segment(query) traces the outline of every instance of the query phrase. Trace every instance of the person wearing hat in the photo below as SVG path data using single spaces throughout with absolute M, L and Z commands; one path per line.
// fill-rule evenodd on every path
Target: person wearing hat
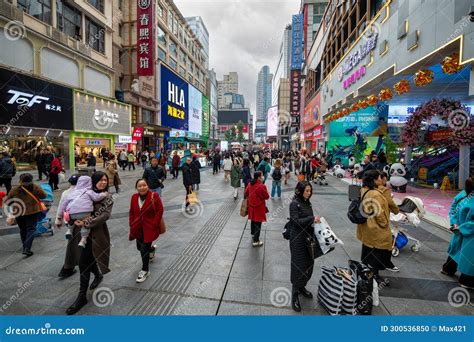
M 14 163 L 6 149 L 2 149 L 0 152 L 0 186 L 5 185 L 7 196 L 10 191 L 12 187 L 11 185 L 12 179 L 16 173 L 16 168 Z
M 79 174 L 74 174 L 69 177 L 68 182 L 70 183 L 70 187 L 62 193 L 58 207 L 58 208 L 62 206 L 61 205 L 64 199 L 67 198 L 68 194 L 74 190 L 77 184 L 79 178 Z M 71 269 L 71 267 L 68 267 L 68 263 L 67 252 L 65 260 L 64 265 L 58 275 L 61 278 L 66 278 L 72 275 L 76 272 L 76 271 L 73 265 Z M 56 216 L 55 225 L 57 226 L 61 226 L 63 222 L 62 223 L 63 218 L 60 214 Z M 71 244 L 72 240 L 68 240 L 68 245 Z

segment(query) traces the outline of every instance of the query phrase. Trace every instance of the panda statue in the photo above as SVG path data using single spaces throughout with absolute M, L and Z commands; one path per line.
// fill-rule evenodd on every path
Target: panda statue
M 356 160 L 354 156 L 350 156 L 348 159 L 348 168 L 351 172 L 351 173 L 353 172 L 354 166 L 356 162 Z
M 406 193 L 406 189 L 408 181 L 405 177 L 407 173 L 404 165 L 400 163 L 395 163 L 390 166 L 390 169 L 389 173 L 390 179 L 388 183 L 389 183 L 394 192 Z
M 356 163 L 354 166 L 354 168 L 353 175 L 356 176 L 360 173 L 363 169 L 362 165 L 360 163 Z
M 334 175 L 338 178 L 343 178 L 345 174 L 345 170 L 343 169 L 341 165 L 335 165 L 333 169 L 334 173 Z
M 391 164 L 386 164 L 388 165 L 385 165 L 382 171 L 388 175 L 389 177 L 390 173 L 390 170 Z

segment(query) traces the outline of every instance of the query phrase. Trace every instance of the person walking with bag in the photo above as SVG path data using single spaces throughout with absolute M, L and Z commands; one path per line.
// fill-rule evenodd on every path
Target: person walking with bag
M 154 259 L 155 251 L 156 247 L 151 244 L 160 236 L 160 225 L 163 218 L 164 209 L 160 197 L 157 193 L 150 191 L 148 184 L 146 179 L 139 179 L 135 186 L 137 193 L 133 194 L 131 200 L 129 214 L 129 224 L 130 228 L 129 241 L 136 240 L 137 249 L 140 253 L 142 261 L 142 268 L 138 275 L 136 282 L 141 283 L 145 281 L 150 274 L 149 269 L 149 262 Z M 157 158 L 152 159 L 157 161 Z
M 79 293 L 75 301 L 66 311 L 66 315 L 72 315 L 81 310 L 83 306 L 87 304 L 87 289 L 94 290 L 100 285 L 104 275 L 110 271 L 109 267 L 110 253 L 110 234 L 106 223 L 111 216 L 113 205 L 113 198 L 109 193 L 104 199 L 99 202 L 94 203 L 93 213 L 89 219 L 75 221 L 74 225 L 79 227 L 79 229 L 73 232 L 73 238 L 68 244 L 66 251 L 66 258 L 63 269 L 74 269 L 75 265 L 79 265 L 80 275 L 80 284 Z M 92 184 L 92 188 L 95 192 L 100 193 L 108 191 L 108 180 L 107 176 L 104 172 L 98 171 L 91 176 Z M 81 236 L 80 227 L 87 226 L 90 232 L 87 242 L 84 248 L 77 246 Z M 91 272 L 95 277 L 89 287 Z
M 390 211 L 388 202 L 383 193 L 379 188 L 383 183 L 380 172 L 376 170 L 369 170 L 364 173 L 361 194 L 361 209 L 367 218 L 366 222 L 361 224 L 357 224 L 356 237 L 362 244 L 361 261 L 365 264 L 371 266 L 374 272 L 374 279 L 379 283 L 384 282 L 388 284 L 388 280 L 382 279 L 379 275 L 379 270 L 384 270 L 390 261 L 388 254 L 392 249 L 392 234 L 390 228 Z
M 275 197 L 275 191 L 277 194 L 279 199 L 281 199 L 281 181 L 283 177 L 283 172 L 281 159 L 276 159 L 274 165 L 275 166 L 271 168 L 270 175 L 272 178 L 272 183 L 271 198 L 274 199 Z
M 62 165 L 62 155 L 58 154 L 52 161 L 49 176 L 49 184 L 53 190 L 54 191 L 59 189 L 58 185 L 59 181 L 59 173 L 61 172 L 65 172 L 65 171 Z
M 244 196 L 247 200 L 248 206 L 248 218 L 251 222 L 251 233 L 253 237 L 252 247 L 259 247 L 263 246 L 263 242 L 260 239 L 260 235 L 262 223 L 266 221 L 266 215 L 267 209 L 265 201 L 269 199 L 269 195 L 266 187 L 262 181 L 262 173 L 259 171 L 255 171 L 253 179 L 246 188 Z
M 237 200 L 238 196 L 238 189 L 241 187 L 242 171 L 239 160 L 238 158 L 235 158 L 231 170 L 231 177 L 230 175 L 231 181 L 231 185 L 234 189 L 234 193 L 233 194 L 234 200 Z
M 191 161 L 191 160 L 188 156 L 185 163 L 182 168 L 183 184 L 185 188 L 186 192 L 185 203 L 186 210 L 187 210 L 190 204 L 189 200 L 188 199 L 188 195 L 192 193 L 192 186 L 193 182 L 192 178 Z
M 312 276 L 314 265 L 314 259 L 308 248 L 308 239 L 315 240 L 313 223 L 320 223 L 320 217 L 314 215 L 313 209 L 310 200 L 312 193 L 312 185 L 308 182 L 304 181 L 298 183 L 295 190 L 295 196 L 289 207 L 290 217 L 290 239 L 291 273 L 290 278 L 292 285 L 292 307 L 294 311 L 301 312 L 301 306 L 299 298 L 299 293 L 307 298 L 313 298 L 313 294 L 305 288 Z M 320 246 L 316 243 L 317 249 Z M 323 255 L 321 251 L 318 255 Z
M 12 189 L 5 198 L 5 202 L 11 206 L 10 210 L 12 210 L 7 219 L 7 223 L 11 225 L 14 224 L 15 218 L 20 230 L 20 235 L 23 247 L 22 254 L 29 258 L 33 253 L 31 250 L 37 223 L 39 213 L 47 209 L 40 200 L 47 197 L 46 192 L 38 185 L 33 183 L 33 176 L 28 173 L 20 175 L 20 185 Z M 19 212 L 16 210 L 20 208 Z
M 178 178 L 180 163 L 181 163 L 181 159 L 177 153 L 176 150 L 173 155 L 172 162 L 172 171 L 173 179 L 177 179 Z
M 115 186 L 116 193 L 119 193 L 119 186 L 121 182 L 118 172 L 118 165 L 113 154 L 110 155 L 110 160 L 107 161 L 106 165 L 105 172 L 107 175 L 109 182 L 109 187 Z

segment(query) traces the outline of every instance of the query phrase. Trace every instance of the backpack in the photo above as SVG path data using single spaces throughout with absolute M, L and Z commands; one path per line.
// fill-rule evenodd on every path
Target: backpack
M 364 194 L 361 199 L 356 199 L 352 200 L 349 206 L 348 210 L 347 215 L 350 221 L 355 224 L 363 224 L 367 222 L 367 216 L 366 214 L 362 212 L 362 205 L 365 195 L 372 190 L 367 190 Z
M 272 175 L 272 179 L 276 181 L 280 181 L 282 178 L 281 168 L 275 168 Z

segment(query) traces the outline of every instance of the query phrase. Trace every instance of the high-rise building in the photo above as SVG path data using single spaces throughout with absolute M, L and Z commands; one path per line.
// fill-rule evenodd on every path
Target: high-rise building
M 221 81 L 217 81 L 218 91 L 218 107 L 224 106 L 224 94 L 227 93 L 238 93 L 238 76 L 237 72 L 229 72 L 229 74 L 223 76 L 223 80 Z
M 206 59 L 205 66 L 207 70 L 209 67 L 209 33 L 203 20 L 200 16 L 196 16 L 192 17 L 187 17 L 185 18 L 189 26 L 201 44 L 202 46 L 202 51 Z
M 245 108 L 245 100 L 243 95 L 242 94 L 230 93 L 225 93 L 224 95 L 224 99 L 222 107 L 219 108 L 222 109 L 240 109 Z
M 270 106 L 271 108 L 272 100 L 272 82 L 273 76 L 270 72 L 270 68 L 267 66 L 263 66 L 259 72 L 258 77 L 256 91 L 256 99 L 257 103 L 256 108 L 256 116 L 257 122 L 266 122 L 267 116 L 267 111 Z
M 272 106 L 278 105 L 279 88 L 280 80 L 283 79 L 289 79 L 289 75 L 291 58 L 291 24 L 286 26 L 286 27 L 283 33 L 282 40 L 280 46 L 278 61 L 277 65 L 275 69 L 273 80 L 272 91 Z
M 322 20 L 324 12 L 328 4 L 328 0 L 301 0 L 301 6 L 300 13 L 304 13 L 306 31 L 304 33 L 304 56 L 307 56 Z
M 218 126 L 218 112 L 217 77 L 214 69 L 210 69 L 212 70 L 208 70 L 208 91 L 209 95 L 210 113 L 210 137 L 212 142 L 212 146 L 215 146 L 215 141 L 214 141 L 217 136 L 216 130 Z

